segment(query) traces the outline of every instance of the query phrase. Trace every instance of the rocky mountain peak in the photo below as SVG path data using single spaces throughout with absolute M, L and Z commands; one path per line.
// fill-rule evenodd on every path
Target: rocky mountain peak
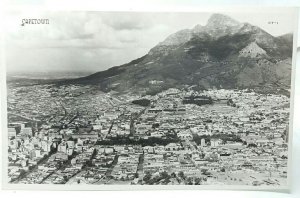
M 208 20 L 206 26 L 207 27 L 215 28 L 218 27 L 230 27 L 239 26 L 242 24 L 237 21 L 225 15 L 219 14 L 213 14 Z
M 166 38 L 163 42 L 159 43 L 159 46 L 173 46 L 182 44 L 188 41 L 194 36 L 199 34 L 204 33 L 208 34 L 215 38 L 229 34 L 233 34 L 237 32 L 243 25 L 243 24 L 225 15 L 219 14 L 213 14 L 209 19 L 207 22 L 206 26 L 203 26 L 199 24 L 197 25 L 192 29 L 185 29 L 177 32 L 173 34 Z
M 243 24 L 233 19 L 228 16 L 220 14 L 213 14 L 208 20 L 206 26 L 204 26 L 203 30 L 215 39 L 227 35 L 232 35 L 238 32 L 243 25 Z

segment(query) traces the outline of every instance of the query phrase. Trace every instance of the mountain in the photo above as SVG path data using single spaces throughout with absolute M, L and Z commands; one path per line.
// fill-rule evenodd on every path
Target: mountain
M 121 66 L 113 67 L 105 71 L 98 72 L 89 76 L 60 82 L 61 83 L 91 84 L 97 85 L 104 91 L 114 90 L 119 91 L 145 91 L 151 94 L 170 87 L 181 87 L 194 85 L 200 89 L 217 88 L 226 88 L 230 89 L 241 88 L 253 88 L 265 91 L 266 90 L 272 91 L 285 90 L 290 87 L 292 51 L 292 34 L 275 37 L 258 27 L 247 23 L 241 23 L 227 16 L 219 14 L 213 14 L 209 19 L 205 26 L 197 25 L 191 29 L 185 29 L 177 32 L 171 35 L 154 47 L 144 56 Z

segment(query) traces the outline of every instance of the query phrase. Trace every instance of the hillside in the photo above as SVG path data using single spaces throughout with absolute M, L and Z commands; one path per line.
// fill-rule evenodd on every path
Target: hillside
M 154 93 L 170 87 L 182 87 L 186 85 L 197 85 L 200 89 L 215 88 L 255 88 L 261 90 L 265 89 L 272 91 L 285 90 L 290 86 L 291 72 L 292 48 L 292 34 L 275 37 L 261 29 L 248 23 L 241 23 L 221 14 L 214 14 L 210 18 L 205 26 L 198 25 L 191 29 L 187 29 L 179 31 L 171 35 L 154 47 L 144 56 L 121 66 L 113 67 L 105 71 L 98 72 L 86 77 L 63 81 L 59 84 L 73 83 L 78 84 L 92 84 L 97 85 L 104 91 L 114 90 L 123 92 L 126 91 L 145 91 L 148 93 Z

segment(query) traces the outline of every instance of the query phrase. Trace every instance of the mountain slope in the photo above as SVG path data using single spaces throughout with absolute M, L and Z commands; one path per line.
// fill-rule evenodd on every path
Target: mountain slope
M 292 44 L 292 34 L 275 37 L 261 29 L 248 23 L 240 23 L 226 16 L 219 14 L 214 14 L 210 18 L 205 26 L 198 25 L 191 29 L 185 29 L 171 35 L 154 47 L 144 56 L 129 63 L 100 72 L 94 74 L 86 77 L 60 82 L 64 83 L 93 84 L 99 85 L 102 90 L 107 91 L 111 90 L 122 91 L 146 91 L 149 93 L 172 87 L 181 87 L 185 85 L 197 85 L 201 88 L 245 88 L 249 87 L 254 88 L 267 88 L 271 90 L 284 89 L 290 86 L 291 70 Z

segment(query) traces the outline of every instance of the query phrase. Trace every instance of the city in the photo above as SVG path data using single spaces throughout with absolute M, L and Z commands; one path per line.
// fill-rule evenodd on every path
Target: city
M 191 86 L 182 89 L 170 88 L 156 94 L 150 95 L 127 92 L 122 94 L 112 91 L 105 93 L 90 85 L 68 85 L 42 84 L 26 86 L 10 83 L 8 87 L 8 177 L 11 184 L 48 184 L 141 185 L 244 185 L 259 186 L 263 185 L 280 186 L 287 185 L 288 135 L 290 100 L 286 95 L 258 93 L 250 89 L 212 89 L 197 91 Z M 153 80 L 148 83 L 153 85 Z

